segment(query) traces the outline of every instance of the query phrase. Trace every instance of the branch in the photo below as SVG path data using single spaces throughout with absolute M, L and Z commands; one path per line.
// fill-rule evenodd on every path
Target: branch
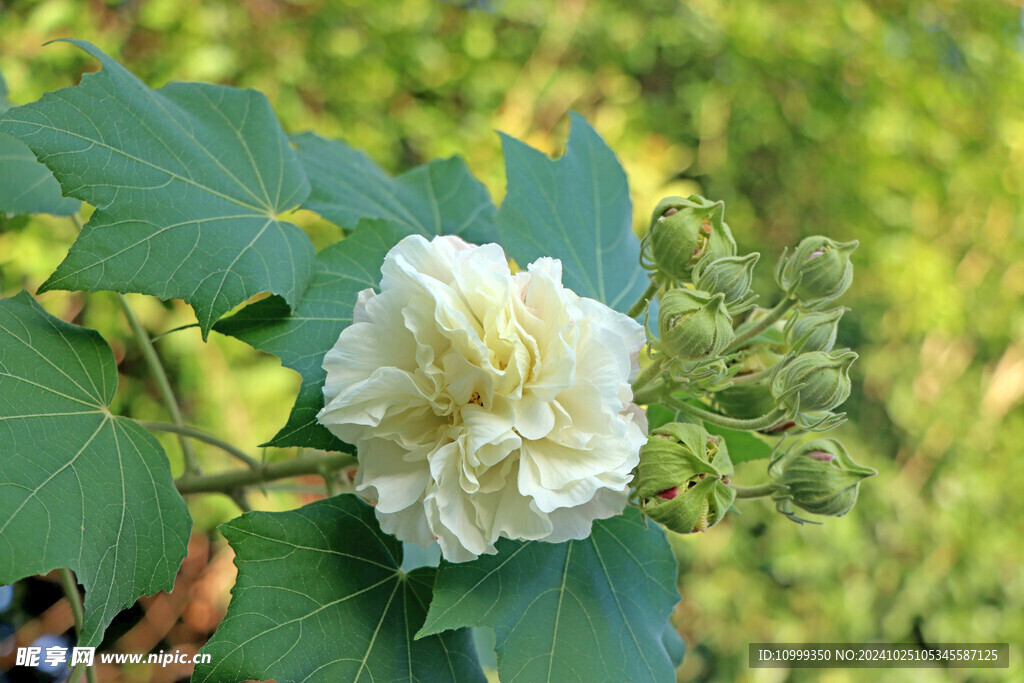
M 221 492 L 229 495 L 239 488 L 281 479 L 313 474 L 322 476 L 325 471 L 340 469 L 357 463 L 356 456 L 345 453 L 321 453 L 298 457 L 284 462 L 261 464 L 256 469 L 230 471 L 208 475 L 186 474 L 176 480 L 174 484 L 181 495 L 201 493 Z

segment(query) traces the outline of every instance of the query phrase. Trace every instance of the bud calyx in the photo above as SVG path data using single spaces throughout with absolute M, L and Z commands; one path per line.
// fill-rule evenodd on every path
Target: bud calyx
M 670 529 L 680 533 L 704 531 L 719 522 L 733 502 L 736 493 L 727 484 L 734 470 L 723 438 L 711 435 L 700 425 L 685 423 L 669 423 L 653 431 L 647 443 L 642 447 L 632 486 L 646 515 Z

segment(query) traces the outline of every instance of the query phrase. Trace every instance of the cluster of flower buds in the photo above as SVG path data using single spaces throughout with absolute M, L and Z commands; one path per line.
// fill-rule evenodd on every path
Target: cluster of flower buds
M 654 430 L 640 452 L 640 460 L 634 472 L 633 488 L 646 515 L 670 529 L 679 533 L 703 532 L 718 523 L 732 504 L 736 493 L 729 485 L 734 470 L 724 441 L 720 436 L 710 435 L 702 425 L 676 422 L 664 425 Z
M 815 439 L 793 449 L 774 462 L 769 469 L 769 473 L 776 484 L 772 497 L 779 512 L 799 523 L 809 521 L 796 516 L 792 506 L 813 514 L 838 517 L 844 515 L 854 507 L 858 496 L 859 483 L 864 479 L 876 475 L 877 471 L 872 468 L 860 465 L 853 460 L 839 442 L 833 439 Z
M 847 309 L 833 304 L 853 283 L 852 255 L 858 242 L 838 242 L 823 236 L 806 237 L 791 251 L 784 251 L 775 270 L 775 280 L 781 291 L 781 301 L 772 309 L 756 308 L 752 286 L 759 253 L 737 255 L 737 244 L 724 218 L 724 204 L 693 195 L 667 198 L 658 204 L 643 242 L 641 262 L 650 272 L 651 288 L 658 298 L 657 335 L 649 335 L 652 364 L 633 387 L 638 403 L 663 403 L 689 423 L 673 423 L 655 429 L 642 452 L 633 487 L 647 515 L 679 532 L 703 530 L 718 522 L 732 503 L 736 488 L 730 485 L 732 469 L 723 440 L 706 435 L 703 422 L 728 429 L 760 432 L 760 438 L 791 438 L 806 432 L 824 432 L 841 424 L 845 415 L 837 411 L 851 393 L 850 369 L 858 355 L 847 349 L 836 349 L 839 322 Z M 792 451 L 780 464 L 773 461 L 771 490 L 780 510 L 793 519 L 792 505 L 810 513 L 839 516 L 851 508 L 857 497 L 857 482 L 875 472 L 855 464 L 836 441 L 818 439 Z M 765 495 L 766 487 L 755 487 L 742 496 Z

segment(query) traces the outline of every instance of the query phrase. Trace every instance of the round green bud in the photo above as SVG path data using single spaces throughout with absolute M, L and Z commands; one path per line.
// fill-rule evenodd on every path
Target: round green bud
M 776 274 L 777 283 L 789 296 L 795 298 L 805 305 L 818 305 L 832 300 L 842 295 L 849 287 L 853 279 L 853 267 L 850 256 L 859 244 L 856 240 L 843 244 L 822 236 L 811 236 L 801 241 L 792 254 L 780 259 Z
M 796 356 L 776 366 L 769 380 L 770 389 L 777 406 L 785 411 L 788 418 L 793 419 L 801 414 L 834 410 L 848 398 L 851 388 L 849 369 L 858 356 L 853 351 L 845 351 L 828 353 L 815 351 Z
M 662 348 L 671 358 L 683 361 L 697 361 L 719 356 L 734 338 L 732 319 L 724 305 L 724 294 L 713 295 L 699 290 L 673 289 L 662 296 L 659 303 L 659 332 Z
M 839 322 L 843 315 L 848 309 L 841 307 L 821 312 L 807 311 L 793 316 L 787 321 L 784 332 L 791 348 L 804 352 L 815 351 L 831 351 L 835 344 Z
M 634 472 L 633 488 L 646 515 L 670 529 L 680 533 L 703 531 L 717 523 L 731 506 L 736 492 L 727 485 L 734 471 L 723 438 L 709 434 L 701 425 L 685 423 L 669 423 L 653 431 L 640 453 L 640 460 Z
M 688 198 L 668 197 L 660 202 L 653 213 L 646 242 L 648 252 L 647 257 L 654 264 L 654 268 L 672 281 L 682 282 L 687 280 L 698 261 L 709 255 L 715 258 L 736 255 L 736 243 L 728 227 L 724 222 L 724 203 L 712 202 L 698 195 L 692 195 Z
M 844 515 L 854 507 L 858 496 L 859 485 L 862 480 L 877 474 L 877 470 L 857 464 L 847 453 L 841 444 L 833 439 L 816 439 L 802 445 L 782 458 L 773 468 L 773 476 L 783 487 L 773 495 L 782 513 L 788 502 L 809 513 L 836 517 Z
M 694 285 L 697 289 L 713 293 L 720 293 L 724 295 L 727 308 L 732 315 L 750 309 L 756 296 L 750 292 L 753 279 L 753 270 L 761 254 L 755 252 L 742 257 L 730 256 L 712 259 L 707 256 L 697 263 L 692 273 Z

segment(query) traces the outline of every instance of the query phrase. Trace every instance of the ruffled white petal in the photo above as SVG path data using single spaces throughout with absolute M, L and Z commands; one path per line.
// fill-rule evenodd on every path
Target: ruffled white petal
M 351 324 L 325 358 L 325 406 L 317 418 L 342 439 L 358 445 L 360 463 L 356 489 L 374 503 L 382 529 L 408 541 L 424 544 L 437 540 L 447 560 L 459 563 L 493 551 L 499 537 L 556 542 L 587 537 L 595 520 L 619 514 L 626 503 L 629 481 L 646 433 L 646 417 L 633 403 L 629 382 L 638 369 L 637 356 L 646 338 L 641 325 L 593 300 L 581 298 L 561 285 L 561 262 L 544 257 L 513 277 L 499 245 L 472 246 L 457 238 L 412 236 L 400 241 L 385 258 L 379 295 L 368 289 L 359 294 Z

